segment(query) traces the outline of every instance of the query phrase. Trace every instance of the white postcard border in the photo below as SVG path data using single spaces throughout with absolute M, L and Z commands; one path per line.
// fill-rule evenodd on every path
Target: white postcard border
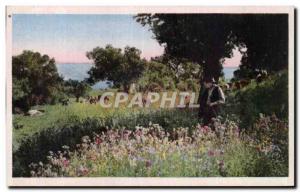
M 128 6 L 103 6 L 99 7 L 81 6 L 7 6 L 6 13 L 6 128 L 7 180 L 7 185 L 12 187 L 23 186 L 37 187 L 48 186 L 58 186 L 62 187 L 69 186 L 109 186 L 113 187 L 122 186 L 138 186 L 142 187 L 149 186 L 201 186 L 199 187 L 209 186 L 294 186 L 295 163 L 294 152 L 295 143 L 294 138 L 295 122 L 294 117 L 295 113 L 294 108 L 295 101 L 294 94 L 294 40 L 294 7 L 290 6 L 214 6 L 216 7 L 208 6 L 201 7 L 197 6 L 145 6 L 138 7 Z M 157 13 L 230 13 L 234 14 L 253 13 L 264 13 L 268 14 L 277 13 L 284 13 L 289 14 L 289 177 L 211 177 L 205 178 L 201 177 L 197 178 L 191 177 L 168 177 L 164 178 L 150 177 L 109 177 L 77 178 L 23 178 L 12 177 L 12 73 L 11 69 L 12 47 L 12 22 L 11 15 L 14 14 L 106 14 L 104 13 L 115 14 Z

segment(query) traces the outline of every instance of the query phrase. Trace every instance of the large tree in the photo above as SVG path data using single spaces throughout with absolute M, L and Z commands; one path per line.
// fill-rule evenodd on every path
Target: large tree
M 18 107 L 24 110 L 28 110 L 30 106 L 38 104 L 48 103 L 52 102 L 54 95 L 58 92 L 61 87 L 63 80 L 59 75 L 55 64 L 55 60 L 47 55 L 42 55 L 38 52 L 28 51 L 23 51 L 23 53 L 19 55 L 12 57 L 13 94 L 13 108 Z
M 234 73 L 237 78 L 252 78 L 256 75 L 254 71 L 261 70 L 265 70 L 269 72 L 277 71 L 288 68 L 288 14 L 244 14 L 245 15 L 240 15 L 235 24 L 233 29 L 237 38 L 235 43 L 239 46 L 240 49 L 244 49 L 243 54 L 242 62 L 239 70 Z
M 158 42 L 165 47 L 165 53 L 174 57 L 186 59 L 192 62 L 194 62 L 202 66 L 204 76 L 210 76 L 216 78 L 217 80 L 222 73 L 222 68 L 221 59 L 224 57 L 228 57 L 231 55 L 234 45 L 231 40 L 232 36 L 232 23 L 231 16 L 226 16 L 219 14 L 139 14 L 134 18 L 143 25 L 148 25 L 154 34 Z
M 203 70 L 204 76 L 212 76 L 217 79 L 221 75 L 223 58 L 232 56 L 232 50 L 236 45 L 241 50 L 248 50 L 243 52 L 242 68 L 252 71 L 256 69 L 265 69 L 271 71 L 276 71 L 287 67 L 288 49 L 288 14 L 140 14 L 135 17 L 137 21 L 143 25 L 149 26 L 158 42 L 165 47 L 165 53 L 177 58 L 184 58 L 203 66 Z
M 146 60 L 141 59 L 141 52 L 138 48 L 126 46 L 123 52 L 120 48 L 115 48 L 111 45 L 107 45 L 105 48 L 97 47 L 91 51 L 87 53 L 87 57 L 93 61 L 95 65 L 90 69 L 89 73 L 90 77 L 89 77 L 87 82 L 94 83 L 100 80 L 106 80 L 111 82 L 118 88 L 122 87 L 126 91 L 128 91 L 130 84 L 136 81 L 141 75 L 144 69 L 145 64 Z

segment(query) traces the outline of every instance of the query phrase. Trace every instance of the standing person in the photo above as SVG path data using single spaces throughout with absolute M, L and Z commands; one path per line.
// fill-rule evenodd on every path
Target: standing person
M 214 118 L 218 116 L 220 110 L 220 106 L 225 103 L 225 98 L 224 94 L 222 90 L 216 83 L 214 79 L 215 78 L 205 78 L 204 81 L 204 85 L 205 89 L 201 95 L 200 100 L 199 117 L 204 119 L 203 120 L 203 124 L 206 125 L 210 124 L 212 122 L 212 118 Z

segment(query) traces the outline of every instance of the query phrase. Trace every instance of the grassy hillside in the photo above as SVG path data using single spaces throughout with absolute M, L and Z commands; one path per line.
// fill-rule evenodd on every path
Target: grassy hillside
M 40 116 L 34 117 L 19 115 L 13 115 L 13 122 L 14 126 L 13 133 L 13 146 L 14 176 L 30 176 L 28 165 L 33 162 L 45 161 L 49 151 L 60 151 L 62 146 L 66 145 L 70 146 L 70 150 L 75 150 L 77 144 L 81 142 L 82 137 L 86 135 L 91 136 L 97 133 L 111 129 L 118 130 L 128 129 L 134 131 L 137 125 L 141 126 L 148 127 L 150 122 L 161 125 L 163 129 L 169 133 L 172 139 L 178 139 L 175 131 L 183 129 L 187 131 L 191 136 L 200 120 L 197 117 L 197 109 L 159 109 L 158 103 L 149 109 L 141 108 L 126 108 L 124 105 L 119 108 L 102 108 L 99 104 L 77 103 L 72 98 L 69 106 L 53 105 L 35 106 L 34 108 L 42 109 L 46 112 Z M 233 158 L 227 162 L 228 170 L 233 172 L 228 175 L 285 175 L 287 156 L 285 152 L 287 148 L 286 126 L 280 138 L 272 131 L 260 137 L 262 126 L 257 121 L 262 113 L 268 115 L 274 114 L 286 123 L 288 114 L 287 87 L 287 73 L 286 71 L 270 76 L 268 80 L 258 84 L 254 80 L 246 87 L 240 90 L 228 93 L 221 120 L 223 122 L 234 122 L 242 130 L 250 130 L 247 128 L 253 128 L 247 133 L 246 139 L 250 134 L 252 141 L 241 141 L 243 145 L 237 150 L 248 153 L 250 149 L 251 155 L 255 156 L 257 165 L 253 165 L 255 169 L 254 173 L 242 172 L 248 169 L 246 164 L 238 159 L 239 153 L 234 152 L 233 145 L 229 147 L 227 157 Z M 259 153 L 265 153 L 264 150 L 269 150 L 268 146 L 274 146 L 273 141 L 279 140 L 283 143 L 282 150 L 279 155 L 280 159 L 273 162 L 272 157 L 266 157 Z M 271 119 L 265 118 L 267 122 L 271 122 L 269 131 L 282 127 L 282 125 Z M 96 96 L 102 93 L 93 91 L 91 95 Z M 230 123 L 222 127 L 226 129 L 232 125 Z M 272 143 L 268 138 L 267 145 L 264 137 L 271 138 Z M 218 144 L 220 138 L 216 138 L 216 149 Z M 244 148 L 250 143 L 254 146 Z M 267 167 L 266 170 L 261 171 L 261 167 Z M 241 167 L 238 171 L 234 168 L 237 166 Z M 223 139 L 233 139 L 227 136 Z M 275 169 L 274 166 L 281 166 Z M 229 155 L 231 150 L 233 155 Z M 278 174 L 273 171 L 272 170 L 278 171 Z M 258 148 L 259 152 L 254 151 Z M 208 148 L 204 151 L 210 151 Z M 259 162 L 263 162 L 260 166 Z M 114 98 L 110 100 L 113 102 Z M 74 156 L 75 160 L 78 158 Z

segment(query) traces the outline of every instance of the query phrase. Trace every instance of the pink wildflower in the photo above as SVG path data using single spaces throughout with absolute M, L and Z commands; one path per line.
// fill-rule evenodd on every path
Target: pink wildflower
M 215 155 L 214 151 L 209 150 L 208 152 L 208 156 L 214 156 Z
M 210 130 L 211 129 L 207 126 L 203 126 L 201 129 L 201 131 L 205 134 L 207 134 Z
M 99 145 L 103 142 L 102 141 L 98 136 L 95 140 L 95 142 L 98 146 Z
M 64 159 L 63 161 L 63 165 L 64 167 L 68 167 L 70 163 L 70 161 L 68 159 Z

